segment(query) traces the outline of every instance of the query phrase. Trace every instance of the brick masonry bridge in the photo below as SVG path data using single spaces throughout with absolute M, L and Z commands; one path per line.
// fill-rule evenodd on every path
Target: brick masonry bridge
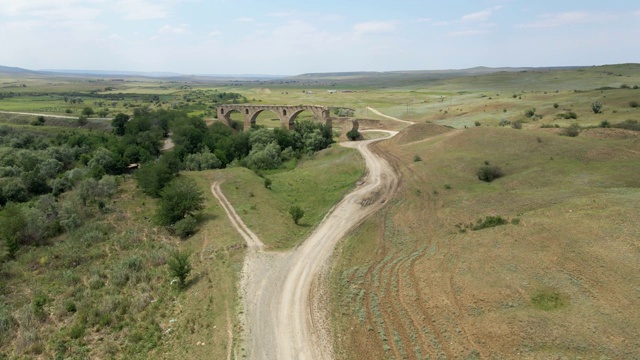
M 316 119 L 322 122 L 326 125 L 331 126 L 332 122 L 328 107 L 311 105 L 288 106 L 286 105 L 252 105 L 231 104 L 227 105 L 218 105 L 217 112 L 218 120 L 230 126 L 232 124 L 230 116 L 233 112 L 238 112 L 244 115 L 244 130 L 248 129 L 255 125 L 258 115 L 264 111 L 270 111 L 276 114 L 280 120 L 280 123 L 283 128 L 292 129 L 295 127 L 295 119 L 301 112 L 306 111 L 312 112 Z

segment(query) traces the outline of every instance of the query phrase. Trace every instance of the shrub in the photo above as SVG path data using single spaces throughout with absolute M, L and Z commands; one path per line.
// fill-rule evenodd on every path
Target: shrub
M 270 178 L 266 177 L 264 177 L 263 183 L 265 188 L 270 189 L 271 189 L 272 184 L 272 180 Z
M 535 116 L 536 109 L 534 108 L 532 108 L 525 111 L 525 116 L 531 118 L 534 116 Z
M 609 128 L 611 127 L 609 121 L 607 120 L 603 120 L 599 125 L 600 128 Z
M 190 264 L 189 259 L 190 254 L 186 252 L 182 252 L 176 249 L 171 255 L 167 262 L 169 268 L 170 274 L 173 278 L 177 278 L 181 289 L 185 288 L 186 280 L 192 269 Z
M 577 119 L 577 114 L 574 112 L 570 111 L 568 112 L 562 113 L 557 116 L 564 119 Z
M 506 119 L 502 119 L 501 121 L 500 119 L 499 126 L 503 127 L 511 124 L 511 121 L 510 121 Z
M 518 121 L 511 123 L 511 127 L 515 129 L 522 129 L 522 122 Z
M 640 105 L 637 101 L 630 101 L 629 104 L 630 107 L 635 108 L 639 107 Z
M 414 154 L 413 161 L 416 162 L 422 161 L 422 159 L 419 155 L 416 154 L 415 156 Z
M 543 124 L 542 123 L 541 128 L 558 128 L 561 127 L 557 124 Z
M 477 172 L 478 179 L 487 182 L 491 182 L 496 179 L 501 177 L 505 175 L 504 174 L 503 172 L 499 167 L 495 166 L 487 165 L 483 165 L 485 166 L 480 167 Z
M 573 124 L 568 127 L 562 130 L 561 135 L 566 136 L 573 137 L 577 137 L 579 134 L 581 130 L 580 126 L 576 124 Z
M 182 238 L 185 238 L 195 233 L 197 228 L 197 223 L 196 218 L 188 214 L 184 219 L 180 220 L 173 225 L 173 229 L 176 235 Z
M 299 224 L 299 220 L 304 216 L 304 211 L 300 206 L 294 205 L 289 208 L 289 214 L 291 215 L 292 219 L 297 226 Z
M 346 133 L 347 138 L 348 138 L 353 141 L 360 139 L 361 139 L 362 136 L 357 129 L 353 129 Z
M 559 104 L 558 103 L 554 103 L 553 106 L 553 107 L 557 109 L 558 107 L 559 109 Z
M 498 226 L 508 224 L 507 220 L 498 215 L 496 216 L 488 216 L 483 219 L 482 218 L 478 219 L 477 223 L 470 229 L 474 230 L 474 231 Z
M 83 115 L 79 117 L 77 121 L 79 126 L 83 126 L 87 124 L 88 122 L 88 118 L 85 116 Z
M 204 197 L 202 192 L 198 187 L 194 180 L 189 178 L 177 178 L 164 188 L 161 193 L 161 198 L 156 213 L 156 219 L 159 224 L 167 226 L 174 224 L 195 212 L 203 209 Z
M 598 114 L 602 112 L 602 109 L 603 105 L 600 101 L 596 101 L 592 103 L 591 104 L 591 110 L 594 112 L 592 113 Z
M 479 121 L 475 121 L 474 123 L 476 127 L 477 127 L 481 126 L 481 122 Z

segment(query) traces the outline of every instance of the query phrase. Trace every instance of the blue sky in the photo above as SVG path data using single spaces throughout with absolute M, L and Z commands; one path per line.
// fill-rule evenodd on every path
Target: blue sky
M 640 1 L 564 1 L 478 0 L 474 1 L 386 0 L 260 1 L 230 0 L 0 0 L 0 65 L 40 69 L 76 69 L 180 72 L 186 74 L 273 74 L 284 75 L 314 72 L 455 69 L 482 66 L 496 67 L 594 65 L 640 61 Z

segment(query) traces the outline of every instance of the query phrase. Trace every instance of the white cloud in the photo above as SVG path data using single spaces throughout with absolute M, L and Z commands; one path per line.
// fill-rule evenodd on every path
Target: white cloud
M 215 30 L 210 32 L 209 31 L 208 36 L 214 37 L 218 37 L 223 35 L 223 33 L 222 32 L 218 30 Z
M 369 22 L 359 23 L 353 26 L 353 30 L 359 35 L 373 33 L 388 33 L 396 31 L 396 21 L 373 21 Z
M 429 18 L 419 18 L 415 21 L 420 22 L 432 22 L 433 19 Z
M 496 11 L 502 8 L 502 6 L 495 6 L 495 7 L 487 9 L 477 12 L 465 15 L 460 18 L 460 21 L 465 22 L 484 22 L 488 21 L 492 14 Z
M 167 17 L 169 14 L 169 9 L 164 4 L 154 3 L 144 0 L 120 0 L 118 3 L 118 7 L 124 14 L 124 19 L 129 20 L 139 20 L 158 19 Z
M 528 23 L 520 24 L 519 27 L 524 28 L 543 28 L 558 27 L 576 24 L 598 21 L 602 20 L 602 16 L 596 16 L 592 14 L 584 12 L 567 12 L 563 13 L 540 15 L 541 20 Z
M 170 25 L 165 25 L 161 28 L 157 31 L 161 34 L 183 34 L 188 32 L 188 25 L 186 24 L 182 24 L 180 25 L 175 27 Z
M 236 22 L 249 23 L 256 21 L 252 18 L 248 17 L 240 17 L 235 19 Z

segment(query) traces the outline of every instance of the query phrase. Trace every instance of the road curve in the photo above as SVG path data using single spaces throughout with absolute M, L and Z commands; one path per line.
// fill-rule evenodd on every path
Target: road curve
M 318 279 L 328 261 L 337 242 L 365 218 L 380 208 L 395 192 L 399 179 L 389 163 L 368 148 L 371 143 L 387 139 L 383 138 L 365 141 L 342 143 L 341 145 L 358 149 L 365 160 L 367 173 L 356 189 L 344 197 L 325 217 L 321 223 L 305 242 L 296 249 L 286 252 L 266 252 L 261 242 L 246 226 L 235 212 L 220 190 L 220 183 L 216 182 L 211 187 L 212 193 L 220 202 L 234 226 L 244 238 L 249 247 L 243 268 L 240 290 L 244 307 L 243 327 L 245 331 L 246 351 L 249 359 L 299 359 L 333 359 L 331 337 L 325 314 L 317 298 L 311 298 L 321 293 L 313 290 L 319 288 Z M 384 131 L 393 136 L 398 132 Z
M 382 113 L 376 109 L 375 109 L 371 107 L 367 107 L 367 109 L 380 116 L 385 118 L 409 124 L 414 124 L 414 122 L 409 121 L 400 119 L 395 117 L 390 116 Z

